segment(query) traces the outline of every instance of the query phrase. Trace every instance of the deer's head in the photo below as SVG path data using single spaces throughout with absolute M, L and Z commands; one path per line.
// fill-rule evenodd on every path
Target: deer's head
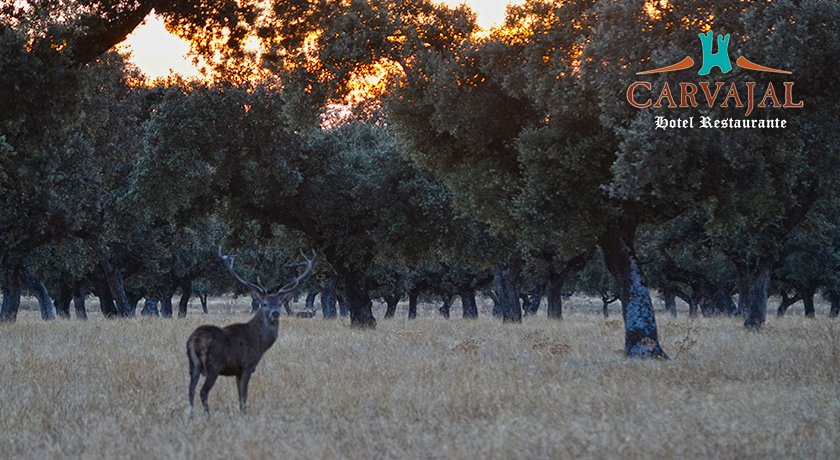
M 290 266 L 297 267 L 304 267 L 303 272 L 292 280 L 269 289 L 262 285 L 258 276 L 255 283 L 247 280 L 238 275 L 234 269 L 235 255 L 223 255 L 220 246 L 218 254 L 230 274 L 241 284 L 248 288 L 252 297 L 259 305 L 259 313 L 266 324 L 277 326 L 283 305 L 290 300 L 302 280 L 310 274 L 314 265 L 315 254 L 314 249 L 311 258 L 301 252 L 304 261 Z

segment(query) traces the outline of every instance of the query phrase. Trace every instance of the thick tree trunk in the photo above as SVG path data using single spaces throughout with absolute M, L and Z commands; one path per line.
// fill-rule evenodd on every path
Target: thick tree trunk
M 738 274 L 739 292 L 739 297 L 743 301 L 742 308 L 746 318 L 744 325 L 749 329 L 759 329 L 765 322 L 766 316 L 768 292 L 772 263 L 765 259 L 759 259 L 749 264 L 743 263 L 736 263 L 736 269 Z
M 132 310 L 136 312 L 140 301 L 144 296 L 136 292 L 126 292 L 128 299 L 129 305 L 131 306 Z
M 738 311 L 737 306 L 732 297 L 729 291 L 722 286 L 718 285 L 715 290 L 715 297 L 718 310 L 725 315 L 730 316 L 736 316 Z
M 82 320 L 86 320 L 87 318 L 85 300 L 85 295 L 83 287 L 81 282 L 76 282 L 73 288 L 73 299 L 74 309 L 76 314 L 76 318 Z
M 786 292 L 782 289 L 779 293 L 781 298 L 780 306 L 777 309 L 777 317 L 783 317 L 786 313 L 790 306 L 791 306 L 801 299 L 798 295 L 788 296 Z
M 562 270 L 558 272 L 553 271 L 549 274 L 546 287 L 547 305 L 547 317 L 550 319 L 562 320 L 562 291 L 565 284 L 569 279 L 575 276 L 580 272 L 591 257 L 591 253 L 587 252 L 578 255 L 568 260 Z
M 372 304 L 367 287 L 367 279 L 365 274 L 358 272 L 343 273 L 342 279 L 344 296 L 347 302 L 350 315 L 350 323 L 352 327 L 373 329 L 376 325 L 376 321 L 372 313 Z
M 183 279 L 180 284 L 181 296 L 179 300 L 179 306 L 178 317 L 181 318 L 186 317 L 189 303 L 190 299 L 192 295 L 192 279 Z
M 560 274 L 552 274 L 548 280 L 546 289 L 547 303 L 547 316 L 549 319 L 562 320 L 563 316 L 562 291 L 565 283 L 565 278 Z
M 708 286 L 705 290 L 700 308 L 704 316 L 709 317 L 724 314 L 732 316 L 736 313 L 737 308 L 732 298 L 726 290 L 720 285 Z
M 100 310 L 102 314 L 105 318 L 113 318 L 118 315 L 108 283 L 104 278 L 97 278 L 93 280 L 96 291 L 96 294 L 99 300 Z
M 64 282 L 60 282 L 57 290 L 57 294 L 53 300 L 54 306 L 57 316 L 66 319 L 70 319 L 70 304 L 72 300 L 72 287 L 68 284 Z
M 172 318 L 173 314 L 172 298 L 174 295 L 176 289 L 173 284 L 173 286 L 168 286 L 164 288 L 159 292 L 158 297 L 160 301 L 161 316 L 165 318 Z
M 202 294 L 198 294 L 198 296 L 201 306 L 203 314 L 208 314 L 208 295 L 205 293 L 200 293 Z
M 417 315 L 417 308 L 419 292 L 415 289 L 411 289 L 408 294 L 409 305 L 408 312 L 408 319 L 415 319 Z
M 555 277 L 550 277 L 545 292 L 547 300 L 546 313 L 549 319 L 563 319 L 563 285 L 565 284 L 565 280 L 558 279 Z
M 620 226 L 614 223 L 602 236 L 600 242 L 607 268 L 614 277 L 618 291 L 618 296 L 622 303 L 622 309 L 625 327 L 625 355 L 629 357 L 654 358 L 668 358 L 659 343 L 657 325 L 650 295 L 646 286 L 633 249 L 633 243 L 635 235 L 635 227 L 631 225 Z
M 334 319 L 337 317 L 335 284 L 336 282 L 334 277 L 330 277 L 320 294 L 320 301 L 322 310 L 322 314 L 325 319 Z
M 523 316 L 527 316 L 530 315 L 529 309 L 531 302 L 531 296 L 526 293 L 520 292 L 519 297 L 520 302 L 523 312 Z
M 465 288 L 461 288 L 459 292 L 459 296 L 461 300 L 463 315 L 464 318 L 470 319 L 474 319 L 478 318 L 478 309 L 476 299 L 476 290 L 471 288 L 467 287 Z
M 840 313 L 840 293 L 836 294 L 829 294 L 830 306 L 829 318 L 837 318 Z
M 521 296 L 523 303 L 522 302 L 523 310 L 523 315 L 528 316 L 536 315 L 539 309 L 540 304 L 542 300 L 542 296 L 538 294 L 526 295 L 528 294 L 522 294 Z
M 450 317 L 451 303 L 451 297 L 447 295 L 442 295 L 442 304 L 439 308 L 440 315 L 447 319 L 451 318 Z
M 610 297 L 604 294 L 601 295 L 602 305 L 602 315 L 605 319 L 609 317 L 609 305 L 618 300 L 618 297 Z
M 389 319 L 395 317 L 396 308 L 400 300 L 400 296 L 396 295 L 387 295 L 383 297 L 386 303 L 386 311 L 384 317 L 385 319 Z
M 339 315 L 342 317 L 346 317 L 350 315 L 350 310 L 349 303 L 345 297 L 340 295 L 336 295 L 339 311 Z
M 33 293 L 38 301 L 40 313 L 43 320 L 50 320 L 55 319 L 55 313 L 52 299 L 46 287 L 40 279 L 28 268 L 24 268 L 22 272 L 22 281 L 25 287 Z
M 126 294 L 122 272 L 108 260 L 104 260 L 101 264 L 106 276 L 107 283 L 111 293 L 118 314 L 125 317 L 133 317 L 135 314 L 134 305 L 130 305 Z
M 700 314 L 698 305 L 697 304 L 694 300 L 693 298 L 689 298 L 687 304 L 688 302 L 689 310 L 689 316 L 692 317 L 696 317 Z
M 156 317 L 160 315 L 158 308 L 158 300 L 148 295 L 145 299 L 143 308 L 141 311 L 141 316 L 154 316 Z
M 499 318 L 502 317 L 502 308 L 499 296 L 495 290 L 491 290 L 489 295 L 493 303 L 493 307 L 491 311 L 491 315 L 495 318 Z
M 815 315 L 814 297 L 816 293 L 816 289 L 808 288 L 803 290 L 802 295 L 804 307 L 804 311 L 805 317 L 813 318 Z
M 5 278 L 2 284 L 2 292 L 3 296 L 2 307 L 0 307 L 0 322 L 15 322 L 19 310 L 21 294 L 21 274 L 18 268 L 7 269 Z
M 305 302 L 306 310 L 311 311 L 315 311 L 315 300 L 318 294 L 318 289 L 314 289 L 307 292 L 307 294 Z
M 503 322 L 521 322 L 522 318 L 522 310 L 519 301 L 519 269 L 518 264 L 497 264 L 492 269 L 494 277 L 494 286 L 498 300 L 501 315 Z
M 665 305 L 665 309 L 671 316 L 675 318 L 677 317 L 676 296 L 674 292 L 668 289 L 664 289 L 662 292 L 662 297 Z

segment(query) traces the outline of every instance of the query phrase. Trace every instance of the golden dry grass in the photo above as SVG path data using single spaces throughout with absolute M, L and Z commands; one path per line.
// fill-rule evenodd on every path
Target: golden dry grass
M 623 329 L 619 318 L 602 319 L 580 299 L 562 323 L 529 317 L 522 325 L 505 325 L 485 317 L 475 321 L 436 319 L 427 306 L 423 319 L 381 321 L 375 332 L 348 329 L 346 321 L 284 319 L 279 340 L 265 356 L 251 382 L 248 416 L 239 416 L 234 379 L 221 377 L 209 398 L 213 415 L 209 420 L 198 411 L 192 423 L 187 420 L 187 365 L 184 342 L 193 328 L 203 323 L 228 324 L 248 317 L 222 313 L 240 308 L 231 301 L 213 305 L 211 315 L 192 314 L 187 320 L 139 319 L 41 322 L 35 312 L 22 312 L 16 324 L 0 326 L 0 458 L 442 458 L 838 458 L 840 451 L 840 323 L 827 319 L 822 305 L 817 319 L 771 318 L 763 333 L 747 333 L 736 319 L 671 319 L 659 314 L 662 343 L 672 361 L 634 362 L 622 358 Z

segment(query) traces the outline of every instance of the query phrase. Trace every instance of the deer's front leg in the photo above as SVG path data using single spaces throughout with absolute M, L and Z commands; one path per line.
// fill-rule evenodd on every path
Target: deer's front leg
M 248 388 L 249 381 L 253 370 L 247 369 L 242 372 L 242 374 L 237 376 L 237 382 L 239 397 L 240 410 L 242 414 L 246 414 L 246 408 Z

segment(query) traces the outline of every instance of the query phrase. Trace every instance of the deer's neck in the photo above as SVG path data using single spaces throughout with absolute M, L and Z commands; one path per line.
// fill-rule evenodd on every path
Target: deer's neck
M 249 323 L 249 325 L 254 332 L 253 336 L 258 339 L 261 350 L 264 351 L 271 347 L 278 337 L 278 325 L 272 325 L 264 318 L 261 312 L 257 312 Z

